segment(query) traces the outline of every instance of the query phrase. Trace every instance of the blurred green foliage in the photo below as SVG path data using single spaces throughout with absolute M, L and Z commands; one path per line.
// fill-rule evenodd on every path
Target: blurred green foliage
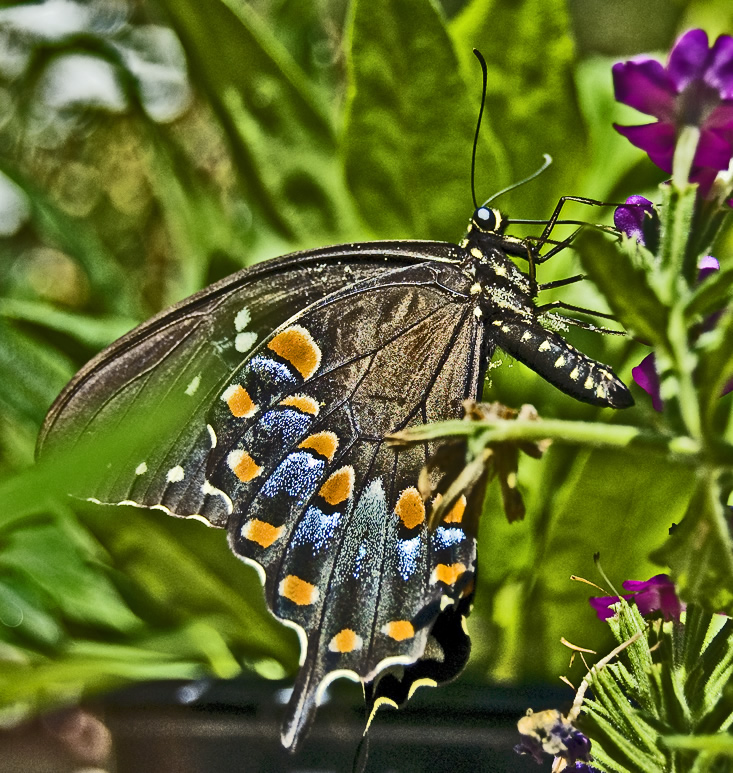
M 252 0 L 152 0 L 85 4 L 81 21 L 53 34 L 34 32 L 14 3 L 0 8 L 0 170 L 3 174 L 0 257 L 0 500 L 0 706 L 9 718 L 131 680 L 234 674 L 243 664 L 270 678 L 293 672 L 297 659 L 295 637 L 268 615 L 256 573 L 231 556 L 223 533 L 154 512 L 70 502 L 48 481 L 60 471 L 32 470 L 35 435 L 51 402 L 75 371 L 98 350 L 156 311 L 244 265 L 300 248 L 371 238 L 460 239 L 471 210 L 470 154 L 481 79 L 470 48 L 480 48 L 489 62 L 489 91 L 478 153 L 477 194 L 480 199 L 537 168 L 545 151 L 556 161 L 542 178 L 501 198 L 500 205 L 516 217 L 546 217 L 562 193 L 617 200 L 653 189 L 663 175 L 610 128 L 628 115 L 613 102 L 610 73 L 614 50 L 588 32 L 596 26 L 584 3 L 491 0 L 438 4 L 429 0 Z M 599 649 L 607 634 L 568 575 L 594 576 L 592 555 L 599 550 L 610 577 L 644 579 L 660 570 L 649 559 L 693 495 L 689 476 L 659 457 L 642 460 L 617 452 L 553 447 L 541 461 L 523 460 L 519 477 L 529 508 L 524 523 L 506 524 L 495 489 L 489 491 L 479 544 L 480 582 L 470 626 L 476 647 L 469 678 L 515 682 L 556 678 L 568 663 L 559 637 Z M 669 47 L 677 31 L 703 22 L 712 35 L 733 29 L 733 13 L 725 1 L 660 5 L 659 25 L 643 31 L 630 22 L 628 4 L 603 4 L 620 53 L 627 55 L 631 32 L 638 48 Z M 543 416 L 590 420 L 602 414 L 565 396 L 520 365 L 507 362 L 492 372 L 484 396 L 516 407 L 531 401 Z M 116 85 L 115 98 L 62 101 L 53 69 L 71 55 L 93 57 Z M 568 336 L 578 348 L 608 363 L 628 382 L 631 368 L 647 353 L 641 345 L 575 329 Z M 603 298 L 587 282 L 561 290 L 566 302 L 604 310 Z M 568 250 L 541 270 L 545 282 L 577 272 L 576 259 Z M 656 425 L 658 418 L 644 398 L 622 417 L 626 423 Z M 595 220 L 609 214 L 576 207 L 567 215 Z

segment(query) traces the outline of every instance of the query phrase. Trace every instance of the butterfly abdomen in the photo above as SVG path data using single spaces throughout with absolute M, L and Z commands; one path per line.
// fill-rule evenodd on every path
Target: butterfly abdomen
M 530 368 L 565 393 L 581 401 L 595 405 L 617 408 L 628 407 L 633 404 L 633 398 L 627 388 L 608 366 L 594 360 L 576 349 L 555 332 L 545 329 L 537 321 L 527 322 L 523 318 L 497 317 L 490 323 L 497 346 Z

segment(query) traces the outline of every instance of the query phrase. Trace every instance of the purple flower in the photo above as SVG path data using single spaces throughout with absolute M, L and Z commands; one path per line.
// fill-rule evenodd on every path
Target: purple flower
M 720 35 L 710 49 L 706 32 L 698 29 L 687 32 L 678 39 L 670 54 L 666 67 L 656 60 L 644 57 L 613 65 L 613 76 L 616 100 L 656 118 L 656 122 L 639 126 L 614 126 L 618 131 L 635 145 L 645 151 L 657 166 L 671 174 L 675 145 L 683 126 L 693 126 L 701 129 L 690 180 L 699 183 L 702 195 L 707 193 L 718 171 L 727 169 L 733 154 L 733 36 Z
M 640 195 L 633 195 L 614 211 L 614 223 L 617 229 L 634 239 L 640 244 L 648 247 L 655 253 L 659 235 L 659 219 L 652 202 Z M 644 358 L 639 365 L 632 369 L 632 377 L 637 384 L 651 396 L 654 410 L 660 412 L 664 409 L 660 394 L 660 381 L 656 368 L 655 356 L 652 352 Z M 701 282 L 720 269 L 719 262 L 713 256 L 705 256 L 699 261 L 697 281 Z M 706 319 L 702 327 L 703 331 L 711 330 L 717 322 L 722 312 L 717 312 Z M 731 379 L 721 392 L 721 396 L 733 391 L 733 379 Z
M 683 606 L 676 594 L 675 586 L 667 574 L 659 574 L 646 581 L 626 580 L 622 587 L 632 593 L 622 595 L 628 602 L 636 604 L 643 617 L 657 612 L 661 612 L 665 620 L 679 619 Z M 614 616 L 614 611 L 610 609 L 611 605 L 616 604 L 619 600 L 618 596 L 594 597 L 589 599 L 590 604 L 596 611 L 599 619 L 605 620 Z
M 653 352 L 644 358 L 638 366 L 632 368 L 632 376 L 637 385 L 650 395 L 652 400 L 652 405 L 655 411 L 660 412 L 663 410 L 663 402 L 660 395 L 660 380 L 656 368 L 656 360 Z

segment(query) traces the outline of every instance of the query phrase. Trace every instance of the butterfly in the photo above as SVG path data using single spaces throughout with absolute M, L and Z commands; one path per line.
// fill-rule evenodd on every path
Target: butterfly
M 432 504 L 419 495 L 418 476 L 437 448 L 431 442 L 400 450 L 386 442 L 389 435 L 421 424 L 460 417 L 462 402 L 479 397 L 489 362 L 498 347 L 571 396 L 594 405 L 622 408 L 634 403 L 628 390 L 609 367 L 586 356 L 541 323 L 534 280 L 508 256 L 535 256 L 535 246 L 505 234 L 500 212 L 483 205 L 474 211 L 465 239 L 458 244 L 429 241 L 389 241 L 349 244 L 299 252 L 248 268 L 205 289 L 133 330 L 93 359 L 68 385 L 48 413 L 38 441 L 41 456 L 110 436 L 123 439 L 80 494 L 98 502 L 156 508 L 226 529 L 232 552 L 258 570 L 271 613 L 300 634 L 302 661 L 283 726 L 282 742 L 291 749 L 302 739 L 329 682 L 344 676 L 364 682 L 370 709 L 387 702 L 399 706 L 422 684 L 436 684 L 458 675 L 467 661 L 470 644 L 465 629 L 476 573 L 476 528 L 483 498 L 467 492 L 428 529 Z

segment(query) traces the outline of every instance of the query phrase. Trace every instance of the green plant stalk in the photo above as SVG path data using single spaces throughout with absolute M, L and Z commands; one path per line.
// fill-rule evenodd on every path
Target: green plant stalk
M 621 448 L 642 453 L 651 452 L 675 457 L 677 461 L 696 465 L 704 458 L 709 459 L 711 463 L 726 467 L 733 466 L 733 445 L 722 441 L 712 440 L 706 448 L 696 439 L 686 436 L 670 437 L 628 425 L 617 425 L 552 419 L 539 421 L 518 420 L 498 422 L 452 420 L 414 428 L 391 437 L 393 442 L 409 444 L 450 437 L 474 437 L 480 434 L 482 445 L 510 442 L 528 441 L 533 442 L 548 439 L 561 443 L 598 448 Z

